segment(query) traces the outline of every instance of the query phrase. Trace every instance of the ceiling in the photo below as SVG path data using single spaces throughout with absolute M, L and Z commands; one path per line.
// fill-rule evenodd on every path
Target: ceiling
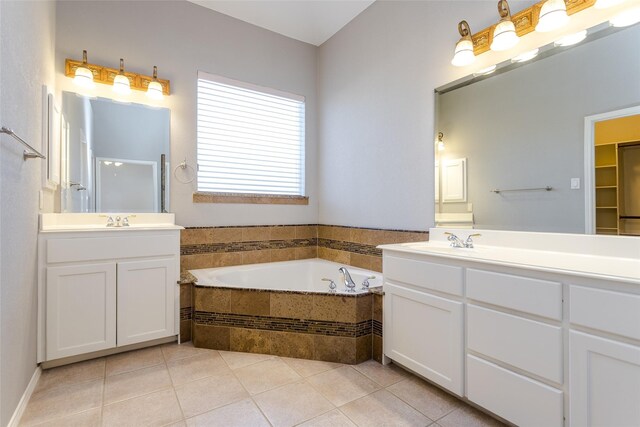
M 327 40 L 375 1 L 373 0 L 290 0 L 286 1 L 278 0 L 188 0 L 194 3 L 235 18 L 289 37 L 298 40 L 318 46 Z

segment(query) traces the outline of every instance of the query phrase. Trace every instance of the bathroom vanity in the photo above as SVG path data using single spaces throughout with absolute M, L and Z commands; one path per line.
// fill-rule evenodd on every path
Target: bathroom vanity
M 175 225 L 174 214 L 132 214 L 125 227 L 125 214 L 42 214 L 40 220 L 38 267 L 39 276 L 38 299 L 38 362 L 45 362 L 45 366 L 53 366 L 166 341 L 174 341 L 179 330 L 179 255 L 180 227 Z
M 383 245 L 384 292 L 384 353 L 386 357 L 410 369 L 453 393 L 478 405 L 506 420 L 521 426 L 543 426 L 640 425 L 640 271 L 640 239 L 583 235 L 472 230 L 481 233 L 474 248 L 451 248 L 442 229 L 431 229 L 429 242 Z M 464 241 L 471 230 L 451 230 Z

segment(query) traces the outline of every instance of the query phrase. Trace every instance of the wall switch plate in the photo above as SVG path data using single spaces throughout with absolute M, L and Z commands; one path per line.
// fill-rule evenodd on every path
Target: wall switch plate
M 571 189 L 580 189 L 580 178 L 571 178 Z
M 468 212 L 472 212 L 473 211 L 473 207 L 472 203 L 467 203 L 467 210 Z

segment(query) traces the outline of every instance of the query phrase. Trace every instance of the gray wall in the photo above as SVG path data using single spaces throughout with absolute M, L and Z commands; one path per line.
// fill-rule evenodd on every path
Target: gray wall
M 24 162 L 22 158 L 23 148 L 6 135 L 2 135 L 0 149 L 0 221 L 1 225 L 0 254 L 0 425 L 7 425 L 36 367 L 37 270 L 38 192 L 41 188 L 42 159 L 35 159 Z M 51 2 L 23 1 L 0 1 L 0 124 L 11 128 L 38 149 L 42 149 L 43 115 L 42 84 L 53 86 L 54 80 L 55 4 Z M 53 211 L 53 194 L 45 194 L 45 210 Z
M 89 62 L 117 67 L 119 57 L 124 57 L 127 70 L 149 75 L 153 65 L 158 65 L 159 77 L 170 79 L 172 93 L 160 105 L 171 109 L 171 158 L 174 166 L 185 157 L 190 165 L 196 165 L 196 77 L 199 70 L 306 96 L 306 188 L 310 201 L 309 206 L 209 204 L 193 204 L 192 195 L 196 188 L 195 183 L 184 185 L 171 178 L 171 207 L 179 224 L 187 226 L 312 223 L 318 222 L 318 205 L 316 159 L 316 47 L 276 34 L 185 1 L 139 1 L 135 2 L 99 1 L 62 1 L 57 3 L 56 54 L 57 90 L 77 91 L 71 79 L 64 76 L 64 58 L 80 59 L 83 48 L 88 50 Z M 96 96 L 113 97 L 110 87 L 98 84 Z M 134 91 L 131 102 L 149 103 L 143 93 Z
M 319 48 L 319 161 L 320 223 L 418 230 L 424 230 L 434 224 L 434 155 L 434 88 L 470 73 L 470 68 L 454 68 L 450 63 L 458 36 L 456 28 L 460 19 L 467 19 L 475 32 L 496 22 L 495 3 L 482 1 L 377 1 Z M 534 3 L 512 1 L 511 10 L 520 10 Z M 491 60 L 493 54 L 485 54 L 485 60 Z
M 468 178 L 468 202 L 472 203 L 477 228 L 584 233 L 585 224 L 584 189 L 570 190 L 570 178 L 579 178 L 584 185 L 584 117 L 628 107 L 640 102 L 640 51 L 638 47 L 640 28 L 633 27 L 482 81 L 441 95 L 439 100 L 438 129 L 445 134 L 446 149 L 442 154 L 443 158 L 467 158 Z M 489 193 L 491 189 L 527 188 L 553 186 L 552 192 Z M 465 212 L 467 205 L 442 203 L 443 212 Z

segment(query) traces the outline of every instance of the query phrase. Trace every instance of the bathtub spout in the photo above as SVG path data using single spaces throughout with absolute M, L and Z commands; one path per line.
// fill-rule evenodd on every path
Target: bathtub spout
M 339 267 L 339 272 L 343 274 L 345 287 L 347 292 L 355 292 L 355 289 L 356 285 L 347 269 L 345 267 L 341 267 L 340 269 Z

